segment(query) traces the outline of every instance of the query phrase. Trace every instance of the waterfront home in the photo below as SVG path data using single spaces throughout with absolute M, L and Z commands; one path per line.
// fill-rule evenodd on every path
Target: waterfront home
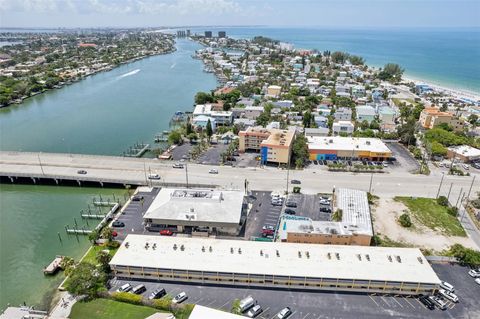
M 431 129 L 439 125 L 444 123 L 452 127 L 454 131 L 458 132 L 463 130 L 464 125 L 462 120 L 459 119 L 449 112 L 443 112 L 438 109 L 440 108 L 432 107 L 427 107 L 422 110 L 420 116 L 419 121 L 423 128 L 427 129 Z
M 196 129 L 205 130 L 207 126 L 208 121 L 210 120 L 212 131 L 215 132 L 216 130 L 216 122 L 214 118 L 208 116 L 202 115 L 198 116 L 197 116 L 192 119 L 192 126 Z
M 376 114 L 375 110 L 372 106 L 368 105 L 364 105 L 366 106 L 358 106 L 356 109 L 357 117 L 357 121 L 360 122 L 366 121 L 370 124 L 375 118 Z
M 343 107 L 339 108 L 335 111 L 334 116 L 335 121 L 350 121 L 352 117 L 352 109 L 350 108 L 346 108 Z
M 352 122 L 350 121 L 339 121 L 332 124 L 332 131 L 334 135 L 340 135 L 342 132 L 342 135 L 352 135 L 354 131 L 354 126 Z
M 234 120 L 233 124 L 241 127 L 242 128 L 246 128 L 251 127 L 255 125 L 255 120 L 251 119 L 242 118 L 238 118 Z

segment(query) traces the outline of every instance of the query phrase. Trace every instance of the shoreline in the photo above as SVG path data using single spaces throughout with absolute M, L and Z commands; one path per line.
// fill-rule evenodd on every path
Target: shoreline
M 441 84 L 437 84 L 433 82 L 419 78 L 410 76 L 411 75 L 402 76 L 402 81 L 413 82 L 416 84 L 425 84 L 429 86 L 436 91 L 440 91 L 453 96 L 457 98 L 462 98 L 476 101 L 480 101 L 480 93 L 464 89 L 456 88 L 449 87 Z

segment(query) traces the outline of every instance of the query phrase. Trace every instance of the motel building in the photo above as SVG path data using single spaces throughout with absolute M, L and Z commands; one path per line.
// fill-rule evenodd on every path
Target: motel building
M 193 238 L 129 234 L 109 264 L 116 278 L 124 280 L 140 280 L 170 282 L 182 282 L 196 284 L 208 284 L 247 287 L 287 289 L 345 291 L 352 292 L 402 294 L 407 295 L 432 294 L 439 288 L 440 280 L 418 248 L 401 248 L 358 246 L 320 245 L 236 240 L 223 240 L 197 237 Z

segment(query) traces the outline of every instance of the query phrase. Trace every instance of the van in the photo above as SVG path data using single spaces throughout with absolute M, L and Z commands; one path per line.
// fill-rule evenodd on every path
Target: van
M 241 300 L 239 304 L 239 308 L 242 313 L 248 310 L 253 307 L 256 303 L 256 301 L 250 296 L 247 297 Z
M 440 287 L 450 292 L 454 293 L 454 286 L 447 282 L 443 281 L 440 283 Z
M 128 283 L 125 284 L 121 286 L 121 287 L 117 289 L 117 292 L 129 292 L 132 288 L 132 286 Z
M 447 309 L 447 306 L 445 301 L 439 297 L 433 296 L 429 296 L 429 298 L 437 307 L 443 311 Z
M 443 289 L 440 289 L 439 291 L 439 295 L 443 296 L 442 297 L 455 303 L 458 303 L 459 300 L 457 295 L 455 295 L 455 294 Z
M 146 291 L 146 287 L 142 284 L 141 284 L 137 286 L 132 289 L 132 293 L 136 294 L 140 294 Z

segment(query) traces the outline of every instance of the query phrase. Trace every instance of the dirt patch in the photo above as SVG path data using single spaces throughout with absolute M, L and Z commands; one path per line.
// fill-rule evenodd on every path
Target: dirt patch
M 393 198 L 380 198 L 376 206 L 371 208 L 374 222 L 374 232 L 388 237 L 392 240 L 412 245 L 421 248 L 432 249 L 436 251 L 441 251 L 456 243 L 464 245 L 465 247 L 476 248 L 472 240 L 468 237 L 446 236 L 438 233 L 428 228 L 423 226 L 410 214 L 414 227 L 410 228 L 404 228 L 398 224 L 397 220 L 399 216 L 409 210 L 403 203 L 395 201 Z

